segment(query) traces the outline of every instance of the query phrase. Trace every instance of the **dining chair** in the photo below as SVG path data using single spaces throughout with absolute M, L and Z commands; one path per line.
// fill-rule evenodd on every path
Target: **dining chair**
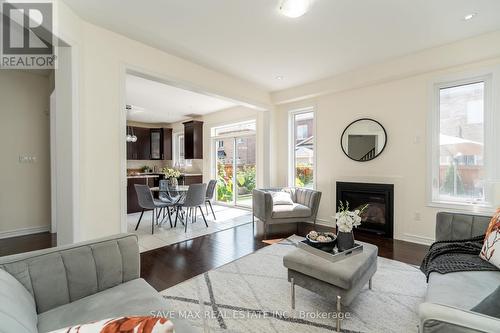
M 172 226 L 172 220 L 171 213 L 172 215 L 172 210 L 175 210 L 176 203 L 178 200 L 178 196 L 173 196 L 168 186 L 168 180 L 160 180 L 159 183 L 159 195 L 158 193 L 159 200 L 169 205 L 163 209 L 163 218 L 165 218 L 165 214 L 168 214 L 168 217 L 170 225 Z
M 138 200 L 138 203 L 142 210 L 137 224 L 135 230 L 137 230 L 139 226 L 142 219 L 143 215 L 146 210 L 152 210 L 152 234 L 154 234 L 154 228 L 155 224 L 158 224 L 158 219 L 162 209 L 168 208 L 169 204 L 160 200 L 154 200 L 151 190 L 147 185 L 139 184 L 134 184 Z M 172 228 L 172 223 L 170 219 L 170 225 Z
M 207 217 L 209 213 L 208 211 L 207 202 L 210 207 L 210 208 L 215 221 L 216 219 L 216 215 L 215 217 L 214 211 L 212 206 L 212 202 L 214 199 L 214 195 L 217 183 L 217 180 L 210 180 L 207 186 L 206 196 L 205 201 L 205 206 L 207 214 Z
M 201 206 L 205 203 L 207 184 L 190 184 L 187 193 L 183 201 L 177 204 L 176 216 L 175 220 L 174 227 L 176 227 L 180 208 L 186 208 L 188 212 L 186 215 L 184 226 L 185 228 L 185 232 L 187 232 L 188 219 L 191 215 L 191 222 L 193 222 L 197 212 L 197 209 L 199 209 L 205 223 L 206 227 L 208 227 L 208 224 L 202 209 Z

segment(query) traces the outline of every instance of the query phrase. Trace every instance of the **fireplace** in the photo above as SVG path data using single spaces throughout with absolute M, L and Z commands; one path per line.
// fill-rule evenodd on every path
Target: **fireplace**
M 362 225 L 357 229 L 391 238 L 393 237 L 393 227 L 394 211 L 393 206 L 394 188 L 393 184 L 357 183 L 358 182 L 336 182 L 337 198 L 337 210 L 339 207 L 339 200 L 343 202 L 349 202 L 349 210 L 354 210 L 368 203 L 368 206 L 362 215 Z

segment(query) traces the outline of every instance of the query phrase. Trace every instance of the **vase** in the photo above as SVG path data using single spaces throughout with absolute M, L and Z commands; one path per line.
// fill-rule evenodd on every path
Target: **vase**
M 170 177 L 172 178 L 169 178 L 169 183 L 171 187 L 175 187 L 178 186 L 178 179 L 174 177 Z
M 348 250 L 354 247 L 354 236 L 352 232 L 341 232 L 339 231 L 337 235 L 337 247 L 339 251 L 343 251 Z

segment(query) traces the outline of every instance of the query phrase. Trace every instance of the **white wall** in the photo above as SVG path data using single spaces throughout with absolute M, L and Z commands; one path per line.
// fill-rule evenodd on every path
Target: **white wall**
M 19 235 L 19 233 L 48 231 L 51 219 L 50 182 L 50 132 L 49 103 L 50 85 L 48 77 L 17 70 L 0 70 L 0 139 L 2 143 L 1 147 L 0 180 L 1 187 L 0 196 L 0 237 Z M 20 155 L 36 157 L 36 163 L 20 163 L 19 159 Z
M 295 103 L 280 105 L 276 113 L 277 150 L 278 184 L 285 185 L 287 180 L 287 121 L 288 111 L 298 107 L 311 106 L 315 107 L 317 124 L 317 187 L 323 193 L 319 216 L 323 223 L 333 225 L 333 217 L 336 205 L 336 181 L 351 181 L 393 183 L 395 187 L 395 238 L 428 243 L 434 238 L 435 214 L 439 209 L 428 207 L 426 194 L 427 170 L 427 122 L 430 105 L 430 87 L 433 81 L 449 75 L 498 66 L 500 62 L 499 57 L 492 60 L 430 72 L 353 89 L 344 90 Z M 385 127 L 388 137 L 387 147 L 381 155 L 373 161 L 361 163 L 350 160 L 341 150 L 340 139 L 342 132 L 349 123 L 356 119 L 365 117 L 375 119 Z M 416 212 L 421 215 L 421 221 L 414 220 Z
M 218 96 L 222 96 L 260 107 L 269 108 L 270 101 L 268 93 L 247 82 L 213 71 L 98 27 L 81 20 L 62 2 L 58 0 L 56 11 L 56 34 L 78 48 L 77 61 L 78 70 L 79 126 L 79 199 L 79 233 L 74 241 L 94 238 L 120 232 L 125 202 L 123 195 L 126 187 L 125 171 L 126 167 L 125 161 L 125 127 L 123 122 L 125 70 L 130 69 L 159 78 L 192 87 Z

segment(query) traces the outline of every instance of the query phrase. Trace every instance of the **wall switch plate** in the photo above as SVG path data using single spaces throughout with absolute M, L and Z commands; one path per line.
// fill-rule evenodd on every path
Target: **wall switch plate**
M 35 156 L 30 156 L 20 155 L 19 158 L 19 163 L 28 164 L 36 163 L 37 159 L 37 157 Z
M 415 212 L 414 215 L 414 220 L 417 221 L 421 221 L 421 213 L 419 212 Z

